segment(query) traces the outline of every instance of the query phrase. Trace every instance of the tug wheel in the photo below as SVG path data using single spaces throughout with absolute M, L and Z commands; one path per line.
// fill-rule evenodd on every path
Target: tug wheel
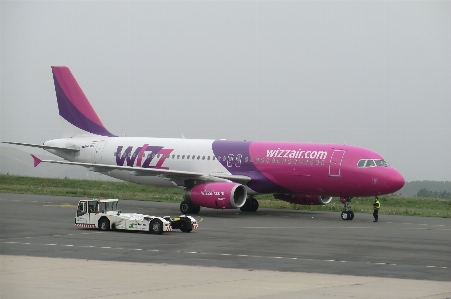
M 110 228 L 110 223 L 108 219 L 102 218 L 104 219 L 99 220 L 99 224 L 98 225 L 100 230 L 109 230 Z
M 156 234 L 162 234 L 163 232 L 163 224 L 159 219 L 155 219 L 150 222 L 150 228 L 149 228 L 151 233 Z

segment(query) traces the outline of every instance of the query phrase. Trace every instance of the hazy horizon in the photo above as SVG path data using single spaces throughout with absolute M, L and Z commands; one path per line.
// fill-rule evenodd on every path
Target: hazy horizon
M 195 138 L 300 142 L 343 143 L 361 146 L 378 152 L 409 181 L 420 180 L 451 180 L 451 1 L 335 1 L 151 1 L 147 2 L 115 1 L 1 1 L 0 6 L 1 25 L 0 29 L 1 49 L 0 140 L 39 143 L 62 136 L 51 70 L 51 65 L 65 65 L 69 67 L 107 129 L 115 135 Z M 38 149 L 20 148 L 27 152 L 44 153 Z

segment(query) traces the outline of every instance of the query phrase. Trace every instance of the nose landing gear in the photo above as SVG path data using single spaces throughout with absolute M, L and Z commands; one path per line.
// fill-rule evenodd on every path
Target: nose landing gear
M 351 207 L 349 204 L 351 201 L 352 197 L 341 197 L 340 200 L 340 202 L 342 202 L 344 206 L 343 209 L 343 213 L 342 211 L 341 216 L 342 220 L 351 220 L 354 218 L 354 214 L 351 210 L 350 211 Z

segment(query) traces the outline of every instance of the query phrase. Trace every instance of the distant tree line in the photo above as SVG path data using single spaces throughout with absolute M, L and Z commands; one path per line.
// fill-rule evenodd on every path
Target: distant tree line
M 430 198 L 450 199 L 451 199 L 451 192 L 444 191 L 438 192 L 440 191 L 432 191 L 425 188 L 423 188 L 417 192 L 417 197 Z

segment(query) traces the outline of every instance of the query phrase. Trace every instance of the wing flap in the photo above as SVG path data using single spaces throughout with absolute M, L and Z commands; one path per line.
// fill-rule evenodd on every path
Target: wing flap
M 204 181 L 231 181 L 243 184 L 247 184 L 251 179 L 250 177 L 239 175 L 213 174 L 186 171 L 151 168 L 143 168 L 126 166 L 122 166 L 103 164 L 89 163 L 75 162 L 51 160 L 40 160 L 40 163 L 51 163 L 82 166 L 85 167 L 94 172 L 106 172 L 116 170 L 129 171 L 131 175 L 140 176 L 159 176 L 173 180 L 179 181 L 182 179 L 198 179 Z

